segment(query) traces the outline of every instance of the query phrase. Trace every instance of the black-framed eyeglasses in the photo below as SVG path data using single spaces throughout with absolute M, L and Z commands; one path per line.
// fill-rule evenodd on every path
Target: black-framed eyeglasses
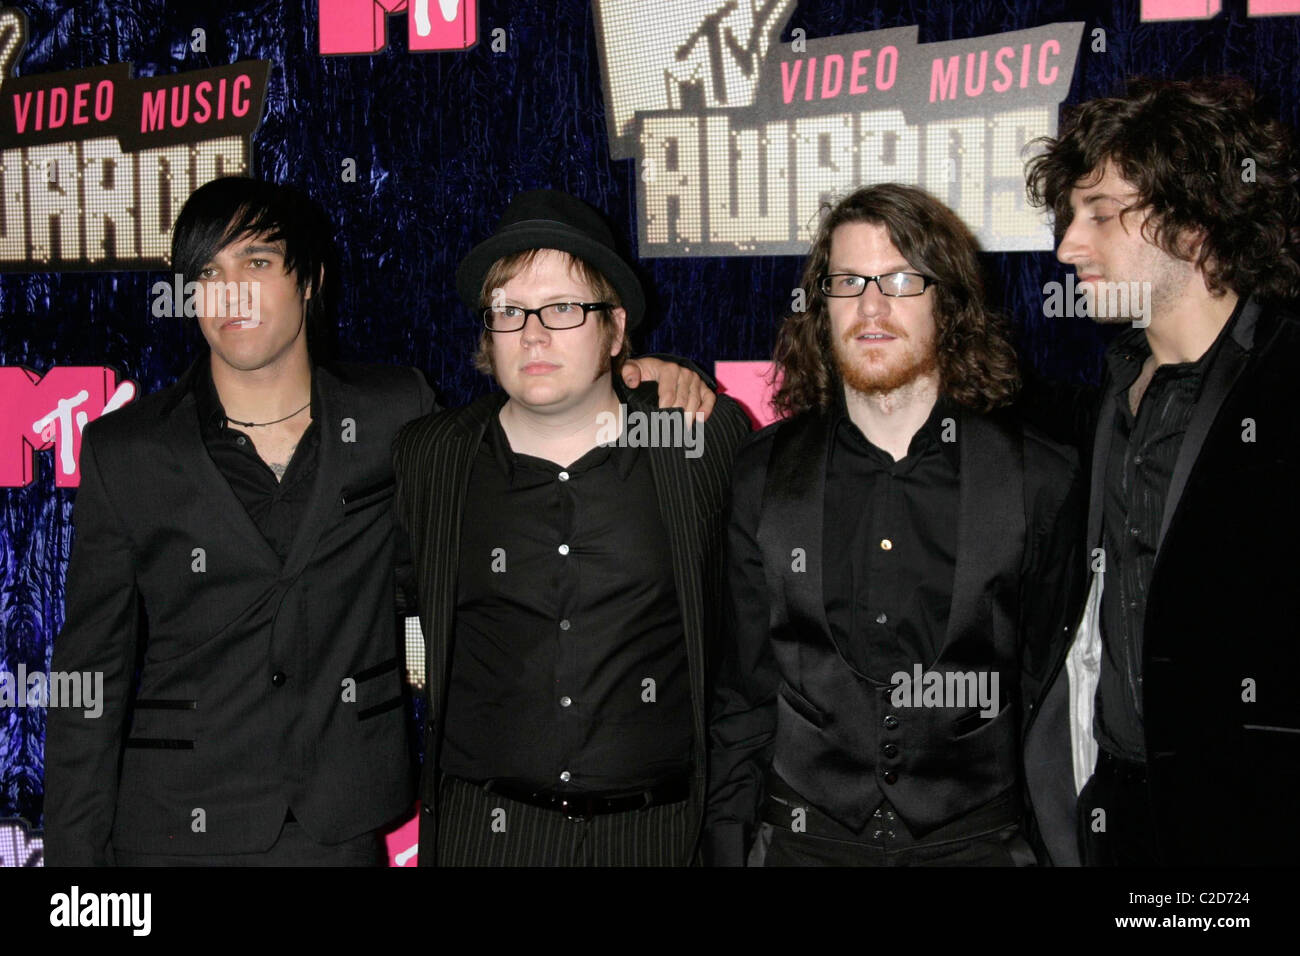
M 549 330 L 571 329 L 583 325 L 590 311 L 613 309 L 615 305 L 605 302 L 590 303 L 562 302 L 549 304 L 533 309 L 508 305 L 484 307 L 480 312 L 484 327 L 491 332 L 511 332 L 523 329 L 529 315 L 537 315 L 542 325 Z
M 879 290 L 883 295 L 893 297 L 907 297 L 922 295 L 929 286 L 936 282 L 933 278 L 918 273 L 901 271 L 872 276 L 865 276 L 847 273 L 831 274 L 821 277 L 820 288 L 823 294 L 829 297 L 858 297 L 864 294 L 869 282 L 875 281 Z

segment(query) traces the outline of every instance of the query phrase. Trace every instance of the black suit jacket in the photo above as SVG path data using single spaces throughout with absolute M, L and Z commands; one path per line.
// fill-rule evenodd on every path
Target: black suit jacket
M 205 450 L 191 388 L 197 362 L 177 384 L 90 424 L 82 438 L 81 481 L 74 512 L 77 534 L 68 576 L 66 624 L 54 643 L 52 671 L 103 672 L 105 704 L 100 717 L 61 707 L 49 710 L 45 784 L 46 856 L 51 866 L 111 863 L 110 845 L 139 852 L 186 854 L 257 852 L 271 847 L 290 808 L 307 832 L 321 843 L 338 842 L 383 826 L 411 804 L 413 775 L 402 697 L 401 651 L 394 606 L 395 525 L 392 519 L 391 440 L 401 425 L 437 406 L 423 376 L 413 369 L 349 366 L 315 368 L 320 403 L 318 468 L 308 508 L 283 567 Z
M 1293 797 L 1300 783 L 1300 699 L 1293 684 L 1300 667 L 1300 427 L 1300 320 L 1294 312 L 1248 299 L 1230 333 L 1234 345 L 1212 364 L 1182 442 L 1168 494 L 1144 623 L 1142 704 L 1152 807 L 1160 850 L 1169 864 L 1293 863 L 1300 858 L 1300 822 Z M 1095 675 L 1073 687 L 1062 654 L 1029 744 L 1044 761 L 1035 781 L 1045 834 L 1057 862 L 1078 863 L 1069 707 L 1071 690 L 1082 701 L 1095 694 Z M 1104 481 L 1115 408 L 1110 380 L 1105 381 L 1092 455 L 1092 481 L 1087 538 L 1089 549 L 1100 548 Z M 1075 748 L 1091 743 L 1091 725 L 1074 729 Z M 1214 807 L 1225 807 L 1231 824 L 1216 825 Z M 1093 575 L 1104 588 L 1104 573 Z
M 706 857 L 716 865 L 741 865 L 754 835 L 769 767 L 821 810 L 848 827 L 858 830 L 880 798 L 879 780 L 862 756 L 880 747 L 880 695 L 887 691 L 851 668 L 826 622 L 821 567 L 824 514 L 825 460 L 831 431 L 827 414 L 813 411 L 757 433 L 738 455 L 728 538 L 729 609 L 727 652 L 719 675 L 712 723 L 713 751 L 706 825 Z M 926 670 L 994 669 L 1001 672 L 1010 706 L 991 720 L 943 709 L 909 711 L 891 733 L 903 755 L 887 794 L 918 832 L 927 832 L 1024 783 L 1019 768 L 1021 736 L 1058 647 L 1065 644 L 1074 604 L 1053 576 L 1076 559 L 1081 529 L 1082 487 L 1075 452 L 1021 426 L 1008 415 L 982 416 L 963 411 L 957 424 L 960 461 L 958 552 L 948 630 L 937 662 L 924 662 Z M 806 567 L 791 569 L 793 545 L 805 551 Z M 947 741 L 941 752 L 925 749 L 934 740 Z M 1037 842 L 1031 818 L 1027 824 L 1031 841 Z
M 421 779 L 420 866 L 435 866 L 438 817 L 439 756 L 454 629 L 462 515 L 472 463 L 490 418 L 507 402 L 507 394 L 496 391 L 463 408 L 430 416 L 403 428 L 394 446 L 399 516 L 409 533 L 419 590 L 422 626 L 427 646 L 427 691 L 429 699 L 424 768 Z M 695 854 L 706 769 L 705 724 L 707 655 L 716 638 L 720 617 L 721 535 L 734 452 L 750 429 L 749 420 L 737 402 L 721 395 L 703 430 L 702 456 L 689 460 L 680 448 L 648 448 L 659 511 L 668 529 L 687 648 L 694 730 L 693 777 L 689 802 L 696 821 L 690 829 L 690 843 L 679 848 L 677 861 L 687 865 Z M 631 411 L 656 412 L 657 385 L 648 382 L 629 394 L 618 381 L 614 386 Z

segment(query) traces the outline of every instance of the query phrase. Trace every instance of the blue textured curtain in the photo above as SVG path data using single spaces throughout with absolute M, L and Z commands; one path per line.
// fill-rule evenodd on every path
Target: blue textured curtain
M 452 277 L 459 258 L 488 232 L 510 197 L 521 189 L 548 186 L 572 191 L 608 211 L 627 237 L 635 236 L 633 164 L 609 158 L 593 17 L 587 0 L 481 0 L 479 47 L 464 53 L 407 53 L 402 17 L 389 18 L 390 48 L 376 56 L 319 57 L 315 1 L 166 3 L 155 0 L 79 0 L 76 4 L 19 0 L 31 33 L 17 70 L 21 76 L 126 61 L 139 76 L 162 75 L 252 58 L 272 61 L 265 114 L 254 141 L 256 174 L 301 185 L 321 201 L 337 222 L 343 274 L 338 351 L 344 359 L 414 365 L 424 370 L 446 404 L 459 404 L 488 387 L 468 363 L 475 326 L 454 295 Z M 1247 18 L 1244 0 L 1227 0 L 1225 12 L 1211 21 L 1140 25 L 1137 2 L 881 2 L 802 0 L 789 23 L 815 37 L 917 24 L 921 43 L 991 34 L 1075 19 L 1107 31 L 1107 53 L 1090 53 L 1086 31 L 1070 102 L 1118 91 L 1127 76 L 1235 73 L 1252 82 L 1294 126 L 1300 85 L 1300 17 Z M 185 366 L 196 341 L 182 320 L 151 317 L 149 291 L 158 274 L 135 272 L 0 275 L 0 365 L 23 365 L 41 372 L 55 365 L 113 365 L 151 392 L 171 382 Z M 701 362 L 769 357 L 778 314 L 797 281 L 799 259 L 767 258 L 649 260 L 644 267 L 659 292 L 645 348 L 687 355 Z M 44 669 L 62 620 L 73 492 L 55 489 L 50 455 L 42 454 L 36 482 L 23 489 L 0 489 L 0 670 Z M 1024 360 L 1045 374 L 1070 381 L 1096 378 L 1104 334 L 1086 320 L 1043 318 L 1041 286 L 1060 271 L 1051 254 L 1001 254 L 987 257 L 992 294 L 1014 319 Z M 0 708 L 0 817 L 41 818 L 44 711 Z M 506 30 L 507 49 L 493 53 L 487 40 L 497 26 Z M 206 30 L 206 53 L 190 51 L 193 29 Z M 346 158 L 356 160 L 356 183 L 341 180 Z

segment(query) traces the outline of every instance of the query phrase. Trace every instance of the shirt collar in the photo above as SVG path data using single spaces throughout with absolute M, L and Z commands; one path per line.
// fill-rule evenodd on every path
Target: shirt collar
M 219 434 L 228 427 L 229 422 L 212 378 L 210 360 L 201 360 L 192 380 L 191 389 L 194 395 L 201 428 L 204 434 Z M 311 411 L 313 423 L 319 421 L 321 412 L 317 369 L 313 365 L 311 377 Z
M 1128 390 L 1141 372 L 1142 367 L 1152 353 L 1144 328 L 1130 328 L 1118 335 L 1108 348 L 1105 356 L 1114 391 L 1122 394 Z M 1242 349 L 1237 330 L 1248 297 L 1241 296 L 1229 318 L 1212 344 L 1198 360 L 1181 363 L 1169 363 L 1159 367 L 1163 376 L 1188 377 L 1193 379 L 1198 397 L 1208 371 L 1224 351 Z
M 192 387 L 202 431 L 209 434 L 219 434 L 227 424 L 224 408 L 216 391 L 209 362 L 204 361 L 196 372 L 192 383 Z
M 625 480 L 635 466 L 637 449 L 614 446 L 595 446 L 566 469 L 546 460 L 521 455 L 512 449 L 499 417 L 504 404 L 489 419 L 484 436 L 485 447 L 512 487 L 516 484 L 517 469 L 520 459 L 525 457 L 532 461 L 543 462 L 557 472 L 562 471 L 580 473 L 602 465 L 612 457 L 619 478 Z
M 952 419 L 955 424 L 960 419 L 961 407 L 954 401 L 941 392 L 926 420 L 913 436 L 909 444 L 906 459 L 938 447 L 955 470 L 959 467 L 960 457 L 957 441 L 944 441 L 945 419 Z M 889 457 L 887 453 L 871 442 L 852 420 L 848 412 L 843 383 L 837 376 L 832 387 L 833 400 L 830 410 L 832 435 L 849 436 L 851 440 L 859 441 Z

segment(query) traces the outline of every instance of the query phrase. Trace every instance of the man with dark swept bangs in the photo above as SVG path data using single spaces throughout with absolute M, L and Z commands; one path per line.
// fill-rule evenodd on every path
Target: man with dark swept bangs
M 921 189 L 889 183 L 860 189 L 838 202 L 822 220 L 801 280 L 810 308 L 785 318 L 775 356 L 782 379 L 774 402 L 788 417 L 753 436 L 737 455 L 728 536 L 728 629 L 714 700 L 706 852 L 716 865 L 1031 865 L 1044 855 L 1023 790 L 1021 736 L 1065 634 L 1080 531 L 1081 492 L 1076 454 L 1018 423 L 1005 409 L 1019 386 L 1015 357 L 1001 324 L 985 305 L 975 240 L 953 212 Z
M 1141 289 L 1142 316 L 1111 315 L 1111 323 L 1141 319 L 1114 339 L 1107 353 L 1093 447 L 1087 540 L 1092 583 L 1081 625 L 1028 744 L 1046 770 L 1055 753 L 1061 769 L 1042 777 L 1044 793 L 1055 782 L 1057 797 L 1035 801 L 1054 860 L 1092 865 L 1293 864 L 1300 856 L 1300 822 L 1293 799 L 1300 782 L 1300 698 L 1297 694 L 1300 557 L 1300 402 L 1295 382 L 1300 365 L 1300 193 L 1295 148 L 1286 128 L 1259 108 L 1252 90 L 1239 79 L 1207 78 L 1190 82 L 1136 81 L 1126 96 L 1087 101 L 1063 116 L 1060 133 L 1029 166 L 1030 198 L 1055 212 L 1059 260 L 1077 271 L 1080 287 L 1097 303 L 1116 286 Z

